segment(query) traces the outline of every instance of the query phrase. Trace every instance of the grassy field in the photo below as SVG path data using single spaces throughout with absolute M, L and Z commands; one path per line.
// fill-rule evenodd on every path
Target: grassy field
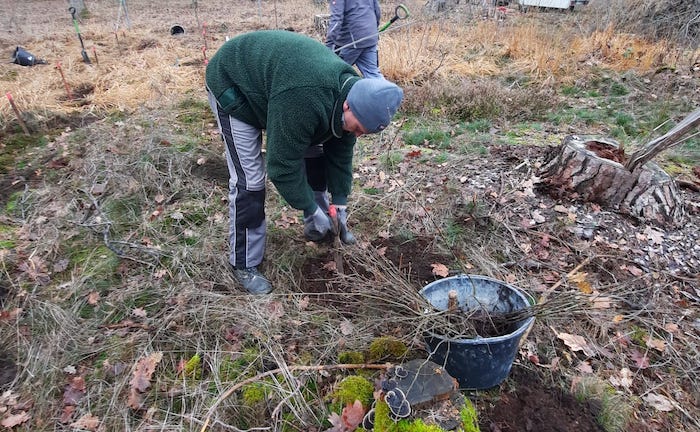
M 327 4 L 309 1 L 128 1 L 128 24 L 117 1 L 88 1 L 78 25 L 92 64 L 83 63 L 80 44 L 64 1 L 10 2 L 0 18 L 0 50 L 10 55 L 18 45 L 49 63 L 29 67 L 0 63 L 0 82 L 7 96 L 0 108 L 0 425 L 15 431 L 330 430 L 329 415 L 342 412 L 339 384 L 350 375 L 380 380 L 384 365 L 427 356 L 421 335 L 434 324 L 414 308 L 420 287 L 445 275 L 441 271 L 487 275 L 517 286 L 535 298 L 556 284 L 550 311 L 541 315 L 516 356 L 513 376 L 491 390 L 461 392 L 473 403 L 481 430 L 527 430 L 521 414 L 503 403 L 527 399 L 523 390 L 540 386 L 558 403 L 571 394 L 579 412 L 606 431 L 700 431 L 699 354 L 700 197 L 696 188 L 682 188 L 687 215 L 681 227 L 659 227 L 589 203 L 554 198 L 538 186 L 538 170 L 548 151 L 570 134 L 608 137 L 632 151 L 662 134 L 699 105 L 696 52 L 676 42 L 620 30 L 595 2 L 572 11 L 521 12 L 511 5 L 502 16 L 480 2 L 463 2 L 447 13 L 429 14 L 421 2 L 408 1 L 411 16 L 382 34 L 379 47 L 381 72 L 404 88 L 406 97 L 394 122 L 382 134 L 358 139 L 349 220 L 360 244 L 340 250 L 347 271 L 338 275 L 331 245 L 304 242 L 300 212 L 289 207 L 270 184 L 266 209 L 269 236 L 264 270 L 277 290 L 269 297 L 249 297 L 237 286 L 227 268 L 227 173 L 223 150 L 204 92 L 204 63 L 228 37 L 255 29 L 286 28 L 323 40 L 313 15 L 327 13 Z M 656 160 L 669 174 L 691 186 L 699 182 L 700 140 L 692 134 Z M 563 410 L 544 419 L 531 415 L 531 430 L 547 431 Z M 421 421 L 437 423 L 439 415 L 423 412 Z M 383 2 L 385 22 L 396 5 Z M 184 34 L 170 35 L 174 25 L 183 26 Z

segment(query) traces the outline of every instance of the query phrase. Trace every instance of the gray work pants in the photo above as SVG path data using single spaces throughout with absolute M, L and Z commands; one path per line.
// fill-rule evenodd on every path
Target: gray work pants
M 262 153 L 262 131 L 259 129 L 232 117 L 223 111 L 212 94 L 208 92 L 210 106 L 217 120 L 218 127 L 224 142 L 229 175 L 229 244 L 230 250 L 229 261 L 235 268 L 245 268 L 257 266 L 262 262 L 265 250 L 266 226 L 264 207 L 265 201 L 265 186 L 266 174 L 265 163 Z

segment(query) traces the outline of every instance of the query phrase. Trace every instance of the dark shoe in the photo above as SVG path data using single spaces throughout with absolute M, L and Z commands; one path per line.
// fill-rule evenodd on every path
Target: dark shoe
M 241 283 L 245 290 L 254 295 L 262 295 L 270 293 L 273 289 L 269 281 L 258 271 L 257 267 L 252 267 L 240 269 L 233 267 L 232 268 L 234 276 L 239 283 Z

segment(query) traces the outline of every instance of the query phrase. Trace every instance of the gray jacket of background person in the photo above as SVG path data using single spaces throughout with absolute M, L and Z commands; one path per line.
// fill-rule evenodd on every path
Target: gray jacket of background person
M 333 49 L 350 44 L 364 38 L 368 38 L 358 42 L 354 48 L 365 48 L 378 44 L 378 29 L 381 16 L 380 6 L 377 0 L 330 0 L 330 9 L 331 15 L 326 38 L 326 44 L 329 48 Z

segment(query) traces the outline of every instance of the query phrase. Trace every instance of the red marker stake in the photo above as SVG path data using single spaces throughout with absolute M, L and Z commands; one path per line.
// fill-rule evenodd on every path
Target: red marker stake
M 7 99 L 9 100 L 10 104 L 14 111 L 16 115 L 22 129 L 25 134 L 29 136 L 30 134 L 24 121 L 22 118 L 20 111 L 18 109 L 15 104 L 12 96 L 10 92 L 7 92 L 6 95 Z
M 202 26 L 202 33 L 204 41 L 204 45 L 205 49 L 207 48 L 206 31 L 206 22 L 203 22 Z
M 73 100 L 72 93 L 63 73 L 60 62 L 58 62 L 56 66 L 61 76 L 65 89 L 67 93 L 68 100 Z

